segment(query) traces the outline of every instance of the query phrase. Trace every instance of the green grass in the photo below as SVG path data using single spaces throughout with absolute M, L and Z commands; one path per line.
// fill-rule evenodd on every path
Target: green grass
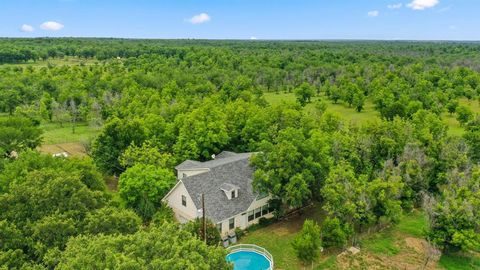
M 361 124 L 370 121 L 374 120 L 379 119 L 379 113 L 375 111 L 373 103 L 369 101 L 365 102 L 365 106 L 363 112 L 358 112 L 353 108 L 341 103 L 334 104 L 329 99 L 325 99 L 328 105 L 327 110 L 329 112 L 337 113 L 343 118 L 356 124 Z M 272 105 L 279 105 L 282 101 L 291 102 L 295 101 L 295 97 L 293 93 L 273 93 L 269 92 L 264 94 L 266 101 Z M 313 110 L 314 106 L 313 103 L 310 103 L 305 106 L 305 110 Z
M 427 225 L 426 218 L 423 212 L 418 211 L 414 211 L 403 216 L 398 224 L 379 233 L 374 234 L 361 240 L 362 247 L 368 251 L 377 254 L 392 256 L 401 252 L 401 246 L 398 244 L 406 237 L 410 237 L 423 238 L 425 230 Z
M 447 270 L 463 270 L 480 269 L 480 258 L 478 257 L 467 257 L 460 255 L 442 255 L 438 265 Z
M 427 228 L 427 221 L 424 213 L 420 211 L 415 211 L 413 212 L 408 214 L 404 216 L 396 227 L 398 231 L 404 234 L 407 234 L 414 237 L 423 238 L 425 233 L 425 231 Z
M 271 225 L 267 227 L 259 229 L 249 233 L 240 239 L 240 243 L 249 244 L 254 244 L 265 248 L 272 254 L 276 268 L 281 269 L 302 269 L 303 265 L 297 258 L 291 243 L 297 234 L 301 229 L 304 220 L 308 218 L 315 220 L 319 223 L 323 218 L 323 213 L 320 206 L 316 205 L 314 207 L 310 208 L 301 216 L 277 223 Z
M 386 231 L 381 233 L 376 233 L 361 241 L 362 245 L 362 249 L 364 249 L 370 252 L 383 255 L 392 256 L 398 254 L 400 251 L 400 247 L 396 244 L 397 240 L 391 230 Z
M 329 100 L 325 99 L 328 105 L 327 111 L 336 113 L 346 120 L 356 124 L 362 124 L 380 118 L 380 114 L 376 111 L 372 102 L 368 100 L 365 102 L 365 106 L 363 112 L 358 112 L 354 109 L 340 102 L 338 104 L 334 104 Z M 445 112 L 442 117 L 444 122 L 449 127 L 448 134 L 453 135 L 460 136 L 464 134 L 465 130 L 456 119 L 456 114 L 451 115 Z M 266 101 L 273 105 L 280 104 L 282 101 L 291 102 L 295 101 L 295 97 L 293 93 L 273 93 L 269 92 L 264 94 Z M 465 98 L 459 99 L 459 104 L 471 108 L 474 113 L 480 113 L 480 102 L 477 100 L 469 100 Z M 305 105 L 305 110 L 313 110 L 314 106 L 312 103 Z
M 94 128 L 85 123 L 80 123 L 76 125 L 75 133 L 72 133 L 72 126 L 70 123 L 64 124 L 62 128 L 59 124 L 48 123 L 46 124 L 42 124 L 41 127 L 44 131 L 43 138 L 43 144 L 49 145 L 50 144 L 70 143 L 75 142 L 86 142 L 90 140 L 98 134 L 99 130 L 98 128 Z
M 334 269 L 338 269 L 336 257 L 335 255 L 332 255 L 323 260 L 319 262 L 315 268 L 317 270 L 323 270 L 328 269 L 332 270 Z

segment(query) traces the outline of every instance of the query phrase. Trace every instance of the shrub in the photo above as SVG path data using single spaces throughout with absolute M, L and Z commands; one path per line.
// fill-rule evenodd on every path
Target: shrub
M 322 234 L 322 240 L 323 246 L 327 248 L 330 247 L 342 247 L 346 245 L 348 239 L 352 232 L 352 230 L 347 224 L 342 224 L 340 220 L 336 217 L 332 218 L 328 217 L 323 221 Z

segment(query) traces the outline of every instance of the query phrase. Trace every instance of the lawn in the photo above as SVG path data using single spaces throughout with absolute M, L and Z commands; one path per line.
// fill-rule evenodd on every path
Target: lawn
M 323 214 L 319 205 L 315 205 L 307 209 L 303 215 L 297 216 L 291 218 L 254 231 L 249 233 L 240 239 L 240 243 L 249 244 L 254 244 L 266 248 L 273 256 L 276 269 L 302 269 L 302 264 L 296 257 L 294 250 L 291 244 L 294 238 L 301 229 L 304 219 L 312 219 L 318 222 L 322 221 Z
M 400 253 L 404 247 L 402 245 L 403 240 L 407 237 L 413 237 L 421 239 L 424 237 L 424 233 L 427 227 L 427 221 L 425 215 L 419 211 L 414 211 L 414 212 L 404 215 L 399 223 L 378 233 L 376 233 L 360 239 L 361 247 L 367 251 L 376 254 L 390 256 Z
M 66 152 L 73 156 L 85 156 L 86 154 L 85 144 L 89 143 L 98 133 L 100 129 L 92 127 L 85 123 L 78 123 L 75 129 L 75 133 L 72 132 L 72 125 L 69 123 L 62 126 L 51 123 L 43 124 L 40 127 L 44 130 L 43 139 L 43 144 L 39 148 L 40 151 L 44 153 L 53 154 L 62 152 Z
M 379 266 L 376 261 L 368 261 L 372 258 L 383 258 L 382 265 L 388 265 L 394 268 L 400 265 L 414 267 L 421 265 L 424 260 L 423 238 L 427 227 L 427 219 L 422 211 L 414 211 L 403 216 L 398 224 L 377 233 L 359 235 L 362 257 L 355 257 L 367 266 Z M 276 269 L 311 269 L 304 265 L 297 259 L 291 243 L 300 230 L 305 219 L 315 219 L 320 225 L 324 215 L 319 205 L 315 205 L 306 209 L 305 213 L 254 231 L 249 233 L 240 239 L 240 243 L 253 244 L 266 248 L 273 256 Z M 480 257 L 463 257 L 459 255 L 443 255 L 436 265 L 435 269 L 457 270 L 480 269 Z M 344 269 L 339 266 L 337 255 L 342 251 L 328 250 L 323 252 L 314 265 L 314 269 Z
M 79 142 L 87 142 L 93 138 L 99 131 L 99 129 L 92 127 L 85 123 L 78 123 L 75 129 L 75 133 L 72 132 L 72 124 L 68 123 L 61 126 L 58 124 L 51 123 L 47 123 L 40 126 L 44 131 L 43 138 L 43 143 L 47 145 L 54 144 L 66 143 Z
M 371 101 L 366 100 L 364 109 L 362 112 L 358 112 L 353 108 L 352 108 L 347 105 L 340 102 L 336 104 L 327 99 L 325 99 L 328 105 L 327 111 L 334 112 L 338 114 L 348 121 L 358 124 L 362 124 L 380 118 L 379 113 L 375 110 L 374 105 Z M 448 131 L 450 135 L 462 136 L 465 131 L 464 129 L 456 119 L 455 114 L 451 115 L 445 112 L 442 117 L 444 122 L 448 125 L 449 129 Z M 269 92 L 264 94 L 265 99 L 272 105 L 280 104 L 283 101 L 295 101 L 295 97 L 293 93 L 273 93 Z M 480 113 L 480 102 L 477 100 L 469 100 L 465 98 L 459 100 L 460 104 L 471 108 L 474 113 Z M 311 103 L 305 106 L 305 110 L 313 110 L 313 104 Z

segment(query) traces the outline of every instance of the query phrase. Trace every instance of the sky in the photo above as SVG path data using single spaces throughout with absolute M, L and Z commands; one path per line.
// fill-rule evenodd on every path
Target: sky
M 0 0 L 0 37 L 110 37 L 133 38 L 169 38 L 222 39 L 369 39 L 382 40 L 480 40 L 480 0 L 280 0 Z

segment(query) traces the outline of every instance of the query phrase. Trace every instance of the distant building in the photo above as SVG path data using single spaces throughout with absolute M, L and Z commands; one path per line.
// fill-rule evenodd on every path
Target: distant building
M 184 223 L 202 216 L 202 206 L 201 197 L 204 193 L 206 217 L 216 224 L 222 235 L 226 235 L 236 228 L 244 229 L 253 224 L 257 223 L 261 217 L 273 217 L 272 210 L 268 203 L 270 196 L 255 193 L 252 188 L 252 182 L 254 169 L 250 166 L 249 159 L 252 153 L 236 153 L 224 151 L 218 155 L 212 160 L 203 162 L 187 160 L 176 166 L 178 182 L 163 199 L 173 210 L 178 221 Z

